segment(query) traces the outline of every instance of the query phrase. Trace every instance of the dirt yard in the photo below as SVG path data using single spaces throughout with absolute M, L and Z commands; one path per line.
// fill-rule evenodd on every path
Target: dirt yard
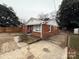
M 17 44 L 14 40 L 10 40 L 14 38 L 13 37 L 16 35 L 14 34 L 11 35 L 11 34 L 2 34 L 0 37 L 5 36 L 4 39 L 5 38 L 4 40 L 0 39 L 3 43 L 0 43 L 1 45 L 1 50 L 3 54 L 0 55 L 0 59 L 67 59 L 67 47 L 62 48 L 62 47 L 57 44 L 54 43 L 49 41 L 50 40 L 45 41 L 47 40 L 42 40 L 35 43 L 28 45 L 27 43 L 25 46 L 24 42 L 22 42 Z M 59 35 L 55 37 L 51 37 L 54 38 L 50 41 L 53 41 L 53 39 L 56 39 L 57 41 L 54 42 L 58 42 L 57 37 L 58 39 L 60 36 Z M 19 48 L 18 45 L 21 45 L 24 44 L 24 46 Z M 60 41 L 59 39 L 59 42 L 60 42 L 64 40 L 66 38 L 61 38 L 64 39 Z M 7 38 L 6 36 L 7 35 Z M 7 53 L 4 53 L 5 52 Z
M 4 53 L 12 51 L 18 48 L 17 44 L 16 43 L 13 39 L 15 38 L 13 37 L 17 35 L 17 33 L 0 33 L 0 54 L 4 54 Z
M 46 41 L 42 41 L 29 45 L 29 49 L 28 46 L 22 47 L 21 49 L 17 49 L 14 51 L 7 53 L 6 53 L 2 55 L 0 55 L 0 59 L 66 59 L 67 52 L 66 54 L 67 50 L 67 48 L 64 48 L 64 49 L 56 45 Z
M 67 43 L 67 33 L 62 32 L 57 35 L 51 37 L 47 40 L 53 43 L 62 47 L 66 47 Z

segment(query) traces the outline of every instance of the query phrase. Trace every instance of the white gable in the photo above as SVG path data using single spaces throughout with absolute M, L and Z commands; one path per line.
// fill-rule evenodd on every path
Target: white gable
M 27 25 L 37 25 L 42 23 L 42 21 L 35 18 L 31 18 L 26 24 Z

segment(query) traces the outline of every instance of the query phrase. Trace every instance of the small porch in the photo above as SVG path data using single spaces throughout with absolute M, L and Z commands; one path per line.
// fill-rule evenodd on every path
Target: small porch
M 40 37 L 41 35 L 42 29 L 41 24 L 36 24 L 38 25 L 27 25 L 27 35 L 30 35 Z
M 33 32 L 33 25 L 28 25 L 27 28 L 27 32 L 28 34 Z

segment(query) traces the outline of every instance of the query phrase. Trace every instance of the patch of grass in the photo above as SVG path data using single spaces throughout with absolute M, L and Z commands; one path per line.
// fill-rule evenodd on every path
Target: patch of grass
M 19 35 L 20 39 L 19 37 L 20 41 L 18 42 L 23 42 L 27 41 L 28 38 L 27 37 L 25 34 L 21 34 L 23 35 Z
M 20 36 L 21 41 L 19 42 L 24 42 L 29 44 L 34 43 L 41 40 L 40 39 L 40 38 L 35 37 L 26 35 L 27 34 L 24 34 Z
M 71 35 L 70 38 L 70 48 L 72 48 L 76 49 L 77 53 L 76 57 L 73 59 L 79 59 L 79 54 L 78 56 L 79 52 L 79 35 Z
M 79 59 L 79 55 L 78 56 L 77 54 L 76 59 Z
M 71 35 L 70 40 L 70 47 L 72 48 L 79 49 L 79 35 Z
M 32 39 L 27 36 L 27 35 L 24 34 L 20 36 L 21 41 L 19 42 L 22 42 L 29 43 L 33 41 Z

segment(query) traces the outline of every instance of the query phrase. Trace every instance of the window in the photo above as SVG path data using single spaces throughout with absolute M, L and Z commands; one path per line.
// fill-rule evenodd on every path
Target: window
M 40 26 L 38 26 L 40 25 L 36 26 L 36 31 L 40 31 Z
M 33 27 L 33 31 L 38 32 L 42 31 L 41 30 L 41 25 L 34 25 Z
M 49 25 L 49 32 L 51 32 L 51 25 Z

